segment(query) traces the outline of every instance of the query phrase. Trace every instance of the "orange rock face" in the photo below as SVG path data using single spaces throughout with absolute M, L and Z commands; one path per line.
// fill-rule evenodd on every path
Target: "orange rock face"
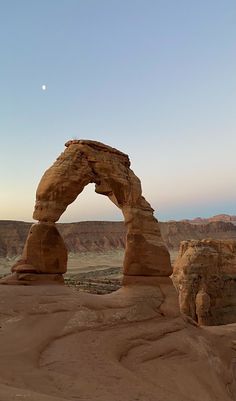
M 88 183 L 95 183 L 95 192 L 107 196 L 122 211 L 127 230 L 126 247 L 124 262 L 124 274 L 131 276 L 135 275 L 146 276 L 169 276 L 171 272 L 170 255 L 163 242 L 157 220 L 153 215 L 153 209 L 143 196 L 140 181 L 130 168 L 130 162 L 127 155 L 111 147 L 98 142 L 86 140 L 73 140 L 66 143 L 66 150 L 60 155 L 56 161 L 44 174 L 39 184 L 36 194 L 36 203 L 33 218 L 41 223 L 33 226 L 27 240 L 21 261 L 13 268 L 13 272 L 19 272 L 57 274 L 63 274 L 66 270 L 66 253 L 64 244 L 54 224 L 58 220 L 69 204 L 73 202 Z
M 214 325 L 232 323 L 236 321 L 236 241 L 232 240 L 216 240 L 206 239 L 204 240 L 197 240 L 183 241 L 181 244 L 179 254 L 174 266 L 172 278 L 175 285 L 179 293 L 179 300 L 181 312 L 189 316 L 202 325 Z
M 74 140 L 67 142 L 65 151 L 59 157 L 52 167 L 47 170 L 40 181 L 37 191 L 35 209 L 33 217 L 42 222 L 56 222 L 69 204 L 74 201 L 88 183 L 95 183 L 95 191 L 99 194 L 106 195 L 118 207 L 122 210 L 127 228 L 127 236 L 124 266 L 124 274 L 131 275 L 137 275 L 170 276 L 171 268 L 169 254 L 162 240 L 158 223 L 153 214 L 153 210 L 149 204 L 142 195 L 141 185 L 140 181 L 130 168 L 130 162 L 127 155 L 113 148 L 95 141 Z
M 12 275 L 5 278 L 0 281 L 1 284 L 20 284 L 25 285 L 44 284 L 48 283 L 53 284 L 64 284 L 63 273 L 66 273 L 67 265 L 67 250 L 62 238 L 54 223 L 47 223 L 43 222 L 43 223 L 34 224 L 30 229 L 24 248 L 21 259 L 12 267 Z
M 30 272 L 41 273 L 62 274 L 66 272 L 67 264 L 67 249 L 54 223 L 39 223 L 32 226 L 29 232 L 23 252 L 21 260 L 12 267 L 12 272 Z

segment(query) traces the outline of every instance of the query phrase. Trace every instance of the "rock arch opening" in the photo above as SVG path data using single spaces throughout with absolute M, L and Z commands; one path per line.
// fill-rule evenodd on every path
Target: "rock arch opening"
M 83 281 L 80 288 L 86 288 L 86 281 L 89 288 L 91 278 L 95 279 L 94 284 L 94 288 L 100 288 L 98 283 L 99 279 L 109 279 L 118 279 L 122 273 L 122 269 L 124 257 L 125 242 L 126 232 L 121 211 L 105 196 L 100 196 L 95 193 L 95 184 L 89 183 L 83 190 L 73 203 L 69 205 L 59 220 L 59 231 L 66 245 L 68 254 L 66 282 Z
M 79 221 L 123 221 L 123 216 L 121 210 L 112 203 L 107 196 L 99 196 L 95 191 L 95 183 L 89 183 L 71 204 L 67 208 L 60 218 L 58 223 L 71 223 Z
M 35 208 L 33 218 L 39 222 L 32 226 L 24 248 L 22 258 L 12 269 L 14 277 L 5 280 L 6 285 L 11 281 L 24 283 L 24 281 L 28 283 L 49 280 L 57 282 L 63 281 L 62 275 L 66 270 L 66 249 L 55 224 L 66 209 L 68 205 L 72 203 L 89 183 L 95 183 L 95 193 L 107 196 L 122 212 L 127 231 L 123 273 L 127 276 L 170 276 L 171 268 L 169 253 L 162 240 L 158 223 L 153 214 L 153 209 L 142 195 L 141 182 L 130 168 L 130 161 L 128 156 L 118 150 L 99 142 L 86 140 L 72 140 L 65 144 L 66 148 L 51 167 L 45 172 L 37 188 Z

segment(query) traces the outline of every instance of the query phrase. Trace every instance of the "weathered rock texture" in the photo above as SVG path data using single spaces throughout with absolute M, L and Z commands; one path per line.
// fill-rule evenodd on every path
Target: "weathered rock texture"
M 67 255 L 67 251 L 63 241 L 55 225 L 50 223 L 40 223 L 32 225 L 23 252 L 22 259 L 13 266 L 12 271 L 24 270 L 25 272 L 48 273 L 62 274 L 66 272 Z
M 95 191 L 99 194 L 106 195 L 122 211 L 127 229 L 126 248 L 124 262 L 124 275 L 148 275 L 167 276 L 171 274 L 171 269 L 169 253 L 162 240 L 157 220 L 153 217 L 153 210 L 149 204 L 142 195 L 141 183 L 130 168 L 130 162 L 128 156 L 115 149 L 98 142 L 81 140 L 74 140 L 66 143 L 66 149 L 52 166 L 44 174 L 39 184 L 36 195 L 36 203 L 33 218 L 43 222 L 56 222 L 70 203 L 74 201 L 88 183 L 95 183 Z
M 197 326 L 180 316 L 176 291 L 168 278 L 163 278 L 166 282 L 158 286 L 148 285 L 147 281 L 162 280 L 158 277 L 142 277 L 146 284 L 126 286 L 111 294 L 103 296 L 74 291 L 66 286 L 44 286 L 32 287 L 16 286 L 13 292 L 10 286 L 2 286 L 0 293 L 0 401 L 7 401 L 160 401 L 235 401 L 236 390 L 235 363 L 236 352 L 235 335 L 236 324 L 232 325 L 211 327 Z
M 33 275 L 33 283 L 35 279 L 35 274 L 61 274 L 66 271 L 65 264 L 66 258 L 64 244 L 54 224 L 66 209 L 68 205 L 74 201 L 88 183 L 95 183 L 95 191 L 99 194 L 106 195 L 118 207 L 122 210 L 127 231 L 124 264 L 124 275 L 157 276 L 169 276 L 171 272 L 170 255 L 163 242 L 157 220 L 153 215 L 153 210 L 149 204 L 142 195 L 141 183 L 130 168 L 130 162 L 128 156 L 117 150 L 99 142 L 84 140 L 73 140 L 66 143 L 66 149 L 45 173 L 40 182 L 36 194 L 36 203 L 33 218 L 41 223 L 32 227 L 24 248 L 22 260 L 13 268 L 14 282 L 18 279 L 20 274 L 28 274 L 27 278 L 21 279 L 27 281 Z M 4 279 L 4 283 L 12 282 L 12 277 Z
M 179 300 L 181 312 L 189 316 L 202 325 L 216 325 L 236 322 L 236 241 L 229 241 L 212 240 L 208 240 L 182 241 L 178 257 L 175 263 L 172 278 L 175 285 L 179 293 Z
M 40 223 L 32 225 L 27 238 L 21 259 L 12 267 L 12 271 L 13 275 L 1 280 L 1 284 L 17 284 L 15 283 L 24 284 L 36 284 L 39 282 L 47 282 L 62 283 L 64 282 L 62 274 L 66 272 L 67 262 L 67 250 L 62 238 L 54 223 Z

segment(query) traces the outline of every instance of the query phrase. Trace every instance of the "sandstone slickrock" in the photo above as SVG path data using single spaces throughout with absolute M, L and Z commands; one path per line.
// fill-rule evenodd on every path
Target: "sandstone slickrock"
M 38 277 L 61 277 L 64 267 L 65 250 L 54 224 L 86 182 L 95 182 L 97 192 L 105 194 L 122 209 L 127 227 L 126 270 L 124 285 L 120 290 L 105 296 L 98 296 L 74 291 L 64 286 L 15 287 L 13 291 L 9 286 L 2 287 L 0 293 L 0 400 L 11 401 L 19 398 L 32 401 L 67 401 L 76 400 L 101 401 L 234 401 L 236 392 L 235 367 L 235 326 L 225 329 L 201 327 L 180 314 L 175 290 L 169 278 L 170 268 L 169 254 L 162 242 L 158 224 L 149 205 L 142 196 L 140 182 L 129 168 L 128 157 L 104 145 L 86 141 L 72 141 L 63 155 L 45 174 L 39 186 L 34 217 L 40 221 L 31 228 L 22 256 L 23 260 L 13 268 L 14 272 L 10 279 L 17 283 L 17 274 L 29 281 Z M 199 292 L 199 311 L 205 297 Z M 52 249 L 55 255 L 50 255 Z M 81 173 L 81 180 L 77 180 Z
M 95 191 L 99 194 L 106 195 L 116 206 L 122 210 L 127 231 L 124 264 L 124 274 L 130 276 L 136 275 L 145 276 L 169 276 L 171 272 L 170 255 L 162 239 L 158 223 L 153 214 L 153 209 L 143 196 L 140 181 L 130 168 L 129 156 L 111 147 L 95 141 L 83 140 L 72 140 L 65 143 L 66 149 L 56 161 L 44 174 L 39 184 L 36 194 L 36 203 L 33 218 L 39 221 L 39 225 L 33 226 L 26 242 L 22 259 L 13 267 L 14 283 L 17 279 L 17 274 L 27 273 L 32 275 L 37 274 L 62 274 L 65 270 L 65 250 L 63 242 L 54 224 L 58 220 L 69 204 L 73 202 L 88 183 L 95 183 Z M 2 283 L 12 283 L 12 278 L 5 278 Z M 38 280 L 34 276 L 33 282 Z M 59 261 L 62 254 L 62 262 Z
M 236 322 L 236 241 L 230 240 L 200 240 L 182 241 L 178 257 L 174 265 L 172 277 L 174 283 L 179 293 L 179 302 L 181 312 L 189 316 L 202 325 L 216 325 Z
M 64 286 L 11 287 L 2 286 L 0 293 L 0 401 L 22 400 L 33 401 L 70 401 L 74 400 L 101 401 L 234 401 L 236 392 L 235 367 L 235 325 L 209 327 L 200 327 L 190 323 L 179 314 L 176 292 L 172 284 L 148 285 L 153 280 L 161 281 L 160 277 L 145 277 L 143 285 L 137 284 L 122 288 L 117 292 L 107 295 L 94 295 L 75 291 Z M 166 282 L 171 279 L 163 278 Z

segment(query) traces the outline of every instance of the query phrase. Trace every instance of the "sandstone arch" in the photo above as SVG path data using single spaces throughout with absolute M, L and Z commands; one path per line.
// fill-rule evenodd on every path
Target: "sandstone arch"
M 39 231 L 42 238 L 47 237 L 50 243 L 50 233 L 54 229 L 54 240 L 59 241 L 55 236 L 55 223 L 66 209 L 68 205 L 74 201 L 88 183 L 95 183 L 95 191 L 99 194 L 106 195 L 122 211 L 127 229 L 127 234 L 124 264 L 124 275 L 153 276 L 168 276 L 172 273 L 169 254 L 162 240 L 157 220 L 153 215 L 153 209 L 143 196 L 140 181 L 130 168 L 129 156 L 111 147 L 95 141 L 83 140 L 72 140 L 65 143 L 66 148 L 56 161 L 44 174 L 39 184 L 36 194 L 36 203 L 33 218 L 40 222 L 32 228 L 26 243 L 22 259 L 12 270 L 18 274 L 23 272 L 33 273 L 32 267 L 35 263 L 32 256 L 29 261 L 28 252 L 29 245 L 33 250 Z M 40 272 L 40 262 L 37 266 L 37 273 L 61 274 L 65 272 L 66 268 L 65 264 L 60 265 L 60 249 L 52 240 L 45 257 L 54 260 Z M 50 253 L 50 245 L 57 257 L 51 258 L 47 255 Z

